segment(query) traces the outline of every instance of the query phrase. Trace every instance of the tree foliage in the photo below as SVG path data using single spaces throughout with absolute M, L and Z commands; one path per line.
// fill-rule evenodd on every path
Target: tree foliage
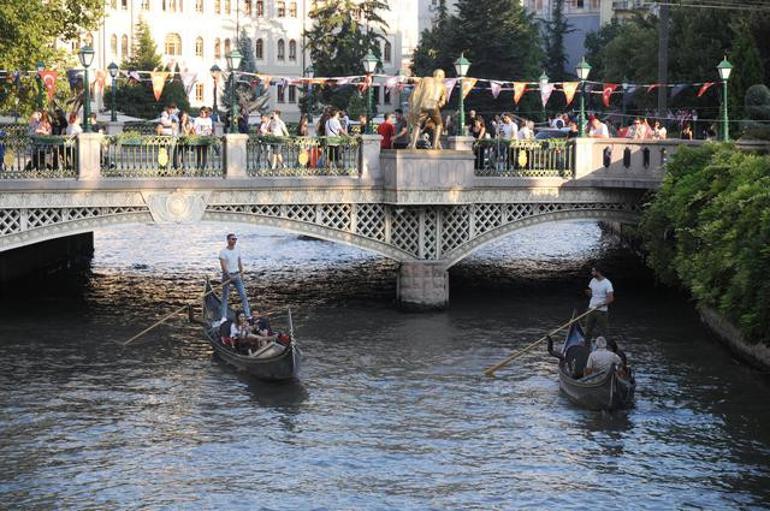
M 387 29 L 387 24 L 380 14 L 390 8 L 384 0 L 327 0 L 326 2 L 315 4 L 309 14 L 312 21 L 312 27 L 304 32 L 307 47 L 317 76 L 346 76 L 352 74 L 364 74 L 363 60 L 370 50 L 379 60 L 381 57 L 380 42 L 384 40 L 384 34 Z M 332 104 L 345 109 L 354 91 L 353 87 L 326 88 L 319 93 L 323 102 Z
M 770 343 L 770 277 L 766 270 L 770 262 L 770 167 L 770 157 L 743 153 L 730 146 L 710 144 L 699 148 L 681 148 L 669 162 L 662 188 L 645 212 L 641 226 L 645 248 L 649 252 L 648 263 L 663 282 L 683 284 L 699 302 L 715 308 L 739 326 L 747 339 Z
M 157 46 L 151 34 L 149 27 L 146 22 L 140 21 L 137 25 L 135 31 L 135 40 L 134 45 L 129 57 L 122 63 L 121 67 L 125 69 L 147 71 L 151 71 L 161 67 L 163 62 L 157 52 Z
M 564 39 L 566 35 L 574 31 L 564 15 L 564 0 L 555 0 L 551 20 L 544 22 L 545 34 L 544 40 L 545 58 L 545 70 L 552 81 L 560 82 L 567 79 L 569 75 L 565 71 L 567 60 L 564 44 Z

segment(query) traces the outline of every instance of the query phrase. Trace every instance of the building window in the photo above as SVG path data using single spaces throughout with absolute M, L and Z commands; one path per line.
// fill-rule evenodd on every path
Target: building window
M 255 58 L 260 60 L 264 59 L 264 43 L 262 39 L 258 39 L 256 42 L 255 53 Z
M 121 38 L 121 47 L 122 57 L 126 60 L 129 56 L 129 42 L 128 37 L 125 33 Z
M 221 14 L 221 0 L 215 0 L 214 6 L 215 14 Z
M 203 13 L 204 9 L 204 4 L 203 0 L 196 0 L 195 7 L 196 12 L 201 13 Z
M 597 10 L 600 9 L 600 0 L 591 0 L 590 5 L 591 9 Z
M 383 54 L 383 61 L 389 64 L 392 60 L 392 46 L 390 42 L 385 42 Z
M 229 38 L 224 40 L 224 46 L 225 58 L 230 53 L 231 49 L 231 41 Z
M 215 38 L 214 49 L 214 55 L 217 59 L 221 58 L 221 42 L 219 38 Z
M 297 6 L 297 2 L 293 0 L 290 4 L 289 11 L 289 15 L 290 17 L 294 17 L 296 18 L 298 13 Z
M 245 15 L 250 16 L 252 16 L 252 4 L 251 0 L 244 0 L 244 11 Z
M 384 103 L 390 105 L 391 103 L 391 89 L 386 87 L 384 90 Z
M 195 97 L 196 102 L 203 102 L 204 98 L 204 85 L 201 83 L 196 83 L 194 87 L 194 91 Z
M 111 53 L 114 59 L 118 57 L 118 40 L 117 35 L 113 34 L 110 39 L 110 43 Z
M 285 60 L 285 43 L 283 39 L 279 39 L 278 43 L 277 44 L 277 59 L 282 61 Z
M 256 3 L 256 14 L 259 18 L 260 17 L 264 16 L 264 0 L 257 0 Z
M 289 103 L 296 103 L 296 86 L 292 85 L 289 86 L 288 99 Z
M 195 53 L 196 57 L 203 57 L 204 55 L 204 41 L 202 37 L 197 37 L 195 43 Z
M 280 0 L 276 2 L 276 6 L 277 16 L 280 17 L 285 17 L 286 15 L 286 6 L 285 1 Z
M 117 0 L 110 0 L 110 5 L 111 9 L 117 9 Z
M 145 10 L 150 10 L 150 0 L 142 0 L 141 5 L 142 9 Z
M 76 54 L 79 50 L 81 46 L 79 38 L 71 41 L 71 51 Z
M 121 9 L 123 10 L 127 10 L 128 8 L 128 0 L 121 0 Z
M 278 85 L 277 86 L 277 102 L 280 103 L 284 103 L 285 101 L 285 89 L 284 85 L 280 84 Z
M 373 86 L 373 92 L 372 90 L 373 96 L 373 102 L 376 104 L 381 104 L 380 97 L 380 86 Z
M 165 39 L 165 43 L 164 47 L 166 55 L 182 55 L 182 41 L 180 35 L 175 33 L 172 33 L 167 35 Z
M 226 14 L 229 15 L 231 14 L 231 0 L 225 0 L 224 5 Z
M 289 45 L 289 60 L 294 61 L 298 60 L 297 59 L 297 45 L 295 40 L 290 40 Z

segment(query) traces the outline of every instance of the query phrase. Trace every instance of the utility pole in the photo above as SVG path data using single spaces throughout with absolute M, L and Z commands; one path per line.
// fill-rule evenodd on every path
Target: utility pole
M 667 109 L 668 83 L 668 55 L 670 20 L 670 6 L 662 3 L 659 7 L 659 40 L 658 63 L 658 83 L 662 85 L 658 90 L 658 116 L 664 117 Z

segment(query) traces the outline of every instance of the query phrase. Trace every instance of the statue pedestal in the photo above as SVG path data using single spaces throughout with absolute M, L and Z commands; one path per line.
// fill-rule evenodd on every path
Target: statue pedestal
M 474 155 L 469 151 L 431 150 L 410 150 L 385 150 L 380 153 L 380 164 L 386 201 L 395 204 L 428 204 L 461 202 L 462 192 L 474 190 Z

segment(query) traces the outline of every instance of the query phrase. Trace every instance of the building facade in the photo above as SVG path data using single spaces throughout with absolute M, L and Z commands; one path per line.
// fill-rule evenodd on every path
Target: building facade
M 192 107 L 211 106 L 214 98 L 214 81 L 209 70 L 214 64 L 226 70 L 225 55 L 236 46 L 241 29 L 252 39 L 258 72 L 278 78 L 300 77 L 311 64 L 308 52 L 304 50 L 303 33 L 312 22 L 309 15 L 315 0 L 107 0 L 104 21 L 98 30 L 83 35 L 80 41 L 71 41 L 73 52 L 82 44 L 91 44 L 95 51 L 94 68 L 105 69 L 112 61 L 119 65 L 128 57 L 134 46 L 135 30 L 141 20 L 147 24 L 164 64 L 177 64 L 180 70 L 197 73 L 197 78 L 189 94 Z M 382 14 L 388 25 L 381 51 L 384 73 L 390 75 L 408 73 L 411 57 L 419 37 L 418 2 L 414 0 L 389 0 L 390 10 Z M 270 108 L 281 108 L 286 119 L 293 120 L 299 118 L 299 101 L 302 91 L 295 86 L 281 87 L 272 84 Z M 390 97 L 384 87 L 378 87 L 376 100 L 386 111 L 389 104 L 397 105 L 398 99 Z

